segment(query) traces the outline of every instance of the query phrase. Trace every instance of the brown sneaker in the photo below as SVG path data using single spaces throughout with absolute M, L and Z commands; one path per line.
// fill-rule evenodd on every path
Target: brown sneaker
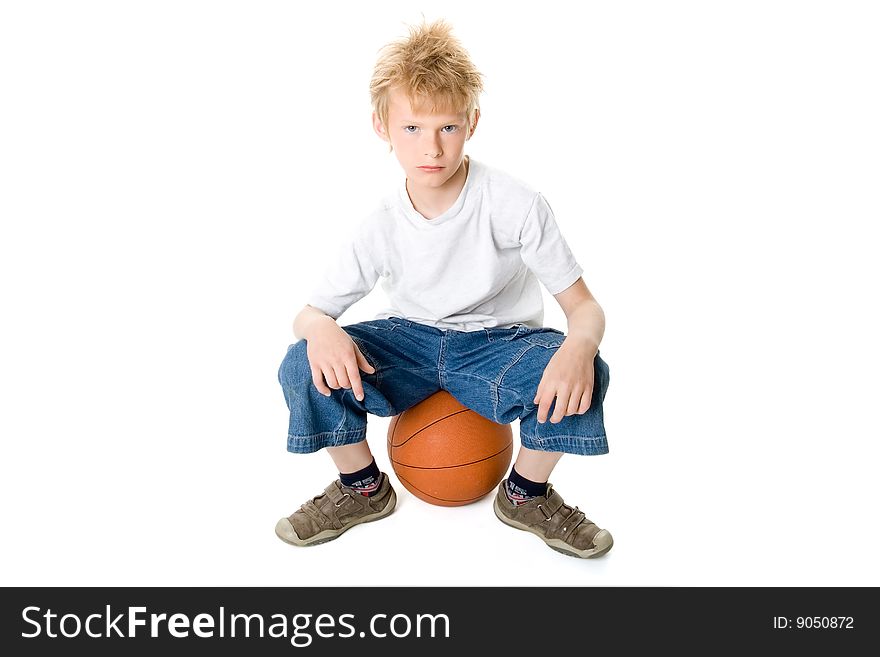
M 369 498 L 345 486 L 337 479 L 328 486 L 323 493 L 313 498 L 301 506 L 294 514 L 277 522 L 275 529 L 276 535 L 287 543 L 298 546 L 306 546 L 320 544 L 334 539 L 350 528 L 358 524 L 378 520 L 388 515 L 394 510 L 396 503 L 396 495 L 386 474 L 382 472 L 378 492 Z
M 494 510 L 497 517 L 507 525 L 536 534 L 553 549 L 567 555 L 582 558 L 592 558 L 605 554 L 613 545 L 612 535 L 606 530 L 601 529 L 588 519 L 583 512 L 564 503 L 560 496 L 549 483 L 546 495 L 537 497 L 519 506 L 514 505 L 508 498 L 505 491 L 508 480 L 504 479 L 500 484 L 494 503 Z

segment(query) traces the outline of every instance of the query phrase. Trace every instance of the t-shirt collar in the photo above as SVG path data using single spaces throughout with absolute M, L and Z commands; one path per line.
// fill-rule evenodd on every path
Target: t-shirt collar
M 415 223 L 422 226 L 435 226 L 440 225 L 457 216 L 463 207 L 468 194 L 474 183 L 479 166 L 470 156 L 466 156 L 468 163 L 468 170 L 466 179 L 457 199 L 445 212 L 430 220 L 426 218 L 414 208 L 406 188 L 406 176 L 399 187 L 399 192 L 405 214 Z

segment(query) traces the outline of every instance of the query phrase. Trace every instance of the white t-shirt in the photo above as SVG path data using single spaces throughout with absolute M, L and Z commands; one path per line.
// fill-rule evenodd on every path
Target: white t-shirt
M 307 303 L 336 319 L 372 290 L 379 278 L 391 304 L 375 316 L 375 320 L 395 316 L 442 329 L 472 331 L 493 327 L 508 327 L 518 323 L 541 328 L 544 311 L 539 281 L 552 294 L 557 294 L 575 283 L 583 272 L 560 232 L 551 209 L 544 197 L 516 178 L 469 158 L 468 176 L 458 198 L 446 212 L 429 221 L 414 208 L 406 189 L 406 180 L 356 227 L 309 296 Z

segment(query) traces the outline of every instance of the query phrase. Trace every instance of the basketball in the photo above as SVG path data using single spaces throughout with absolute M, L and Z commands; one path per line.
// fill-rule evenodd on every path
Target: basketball
M 475 501 L 494 491 L 509 470 L 513 450 L 512 431 L 509 424 L 498 424 L 465 407 L 449 393 L 441 390 L 391 419 L 388 429 L 388 454 L 395 473 L 403 486 L 415 496 L 429 503 L 442 506 L 461 506 Z

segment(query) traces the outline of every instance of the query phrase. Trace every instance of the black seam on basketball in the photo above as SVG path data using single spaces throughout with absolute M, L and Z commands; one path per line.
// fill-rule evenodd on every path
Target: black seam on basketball
M 399 465 L 413 469 L 424 470 L 450 469 L 475 464 L 493 458 L 512 448 L 512 442 L 511 442 L 501 450 L 491 455 L 474 461 L 447 466 L 427 467 L 410 465 L 406 463 L 391 458 L 391 462 L 394 464 Z
M 471 409 L 463 409 L 437 419 L 424 427 L 415 432 L 410 436 L 403 442 L 397 445 L 392 442 L 392 446 L 397 447 L 404 445 L 418 434 L 434 425 L 435 424 L 461 413 L 472 412 Z M 397 427 L 395 426 L 395 432 Z
M 464 504 L 476 501 L 489 493 L 486 493 L 477 497 L 466 499 L 448 499 L 429 494 L 417 486 L 416 486 L 410 481 L 402 477 L 398 474 L 397 476 L 401 481 L 406 483 L 413 488 L 419 491 L 426 496 L 435 500 L 447 502 L 463 503 Z

